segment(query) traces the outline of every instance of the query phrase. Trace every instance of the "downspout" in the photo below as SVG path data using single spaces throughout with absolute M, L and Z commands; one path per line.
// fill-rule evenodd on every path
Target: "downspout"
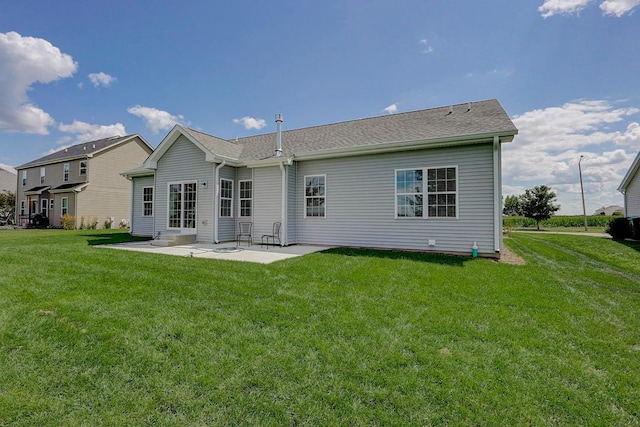
M 284 167 L 284 162 L 280 162 L 279 165 L 281 172 L 282 183 L 281 184 L 282 188 L 281 207 L 281 224 L 282 222 L 281 233 L 282 236 L 281 241 L 281 246 L 287 246 L 288 244 L 287 227 L 288 229 L 287 200 L 287 181 L 286 170 Z
M 502 193 L 501 188 L 502 184 L 501 177 L 501 159 L 500 140 L 499 136 L 494 136 L 493 143 L 493 178 L 494 184 L 494 247 L 495 253 L 499 254 L 501 250 L 502 240 L 502 214 L 501 210 L 502 200 Z
M 134 212 L 134 196 L 135 190 L 134 181 L 133 177 L 128 177 L 128 178 L 131 182 L 131 188 L 130 209 L 130 230 L 129 234 L 133 236 L 134 225 L 134 221 L 135 217 Z M 155 193 L 155 188 L 154 191 Z
M 220 164 L 214 168 L 214 189 L 215 187 L 214 196 L 214 243 L 216 244 L 220 243 L 218 233 L 218 213 L 219 205 L 218 207 L 219 201 L 219 172 L 221 168 L 225 166 L 226 162 L 224 159 Z

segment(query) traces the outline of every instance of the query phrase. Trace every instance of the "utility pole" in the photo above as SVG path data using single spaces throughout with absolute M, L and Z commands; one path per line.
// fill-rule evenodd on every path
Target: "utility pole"
M 581 166 L 581 162 L 584 157 L 585 156 L 581 155 L 578 163 L 579 169 L 580 182 L 582 199 L 583 212 L 584 222 L 584 227 L 585 231 L 588 231 L 587 224 L 587 220 L 585 202 L 582 173 Z

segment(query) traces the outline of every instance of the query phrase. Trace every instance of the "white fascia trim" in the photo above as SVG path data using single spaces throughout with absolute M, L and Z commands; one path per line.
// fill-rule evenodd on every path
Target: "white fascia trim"
M 511 142 L 518 131 L 515 132 L 482 134 L 425 140 L 386 143 L 369 146 L 362 146 L 339 148 L 310 152 L 306 152 L 296 154 L 296 160 L 309 160 L 348 156 L 349 155 L 361 155 L 393 152 L 414 150 L 467 145 L 490 143 L 496 138 L 501 142 Z
M 640 168 L 640 151 L 632 163 L 625 176 L 621 182 L 617 190 L 626 195 L 626 190 L 628 186 L 631 182 L 633 178 Z

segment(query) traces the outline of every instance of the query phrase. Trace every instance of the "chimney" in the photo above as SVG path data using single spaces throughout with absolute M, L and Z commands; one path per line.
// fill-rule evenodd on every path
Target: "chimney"
M 276 145 L 276 149 L 274 155 L 274 157 L 280 157 L 282 154 L 282 125 L 283 119 L 282 114 L 278 113 L 275 117 L 275 121 L 277 126 Z

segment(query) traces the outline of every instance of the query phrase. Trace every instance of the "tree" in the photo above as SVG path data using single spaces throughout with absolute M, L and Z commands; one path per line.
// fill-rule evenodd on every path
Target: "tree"
M 519 196 L 513 195 L 507 195 L 504 201 L 503 214 L 506 215 L 518 215 L 521 213 Z
M 7 215 L 15 210 L 16 194 L 10 191 L 6 191 L 4 192 L 0 192 L 0 214 Z
M 525 190 L 525 192 L 519 199 L 521 212 L 525 217 L 535 219 L 538 231 L 540 221 L 548 219 L 557 211 L 560 209 L 560 205 L 555 205 L 552 203 L 556 201 L 556 193 L 544 184 L 533 188 Z

